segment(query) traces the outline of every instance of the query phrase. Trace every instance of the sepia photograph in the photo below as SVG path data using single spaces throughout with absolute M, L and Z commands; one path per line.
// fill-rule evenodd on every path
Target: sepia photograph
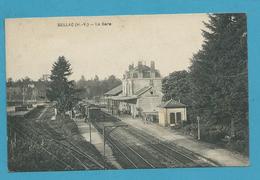
M 248 66 L 247 33 L 247 17 L 245 13 L 226 13 L 222 14 L 204 13 L 199 14 L 170 14 L 103 16 L 54 17 L 38 18 L 5 18 L 6 76 L 7 146 L 7 165 L 10 172 L 57 171 L 130 169 L 227 167 L 244 167 L 250 165 L 249 156 Z

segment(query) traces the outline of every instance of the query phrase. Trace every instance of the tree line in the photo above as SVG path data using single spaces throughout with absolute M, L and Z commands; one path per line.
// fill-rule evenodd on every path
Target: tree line
M 188 119 L 190 124 L 186 128 L 189 130 L 196 129 L 196 123 L 198 115 L 201 121 L 202 137 L 205 140 L 215 142 L 223 142 L 222 140 L 228 139 L 225 144 L 237 150 L 248 153 L 248 71 L 247 64 L 248 60 L 247 55 L 247 26 L 245 14 L 210 14 L 208 23 L 204 22 L 206 29 L 201 31 L 204 38 L 204 42 L 201 48 L 191 59 L 191 65 L 188 70 L 173 72 L 163 79 L 163 86 L 164 100 L 168 100 L 172 98 L 180 100 L 188 106 Z
M 69 80 L 69 76 L 72 74 L 72 70 L 71 65 L 67 59 L 63 56 L 60 56 L 57 61 L 53 64 L 50 77 L 50 82 L 47 91 L 47 96 L 50 101 L 54 101 L 56 103 L 56 107 L 59 113 L 63 114 L 67 111 L 71 110 L 75 105 L 79 101 L 83 99 L 91 99 L 102 96 L 105 92 L 121 84 L 121 81 L 113 75 L 109 76 L 108 78 L 103 80 L 99 80 L 97 74 L 94 79 L 86 80 L 83 75 L 79 81 Z
M 83 75 L 78 81 L 68 79 L 73 74 L 72 70 L 71 65 L 67 59 L 63 56 L 60 56 L 54 63 L 51 70 L 51 74 L 48 80 L 42 80 L 41 78 L 37 81 L 33 80 L 28 77 L 22 78 L 15 81 L 11 78 L 8 78 L 6 83 L 7 89 L 7 100 L 18 101 L 22 101 L 23 97 L 26 100 L 31 100 L 35 98 L 37 100 L 44 100 L 47 98 L 51 101 L 55 101 L 59 107 L 58 108 L 62 114 L 63 113 L 72 109 L 73 105 L 77 103 L 80 99 L 91 99 L 102 96 L 104 93 L 121 84 L 121 81 L 113 75 L 107 76 L 109 77 L 102 80 L 101 81 L 96 74 L 94 78 L 86 80 Z
M 25 101 L 30 100 L 42 101 L 46 100 L 46 89 L 48 85 L 48 82 L 41 79 L 37 80 L 38 81 L 33 80 L 28 77 L 27 77 L 16 80 L 11 79 L 13 78 L 8 78 L 6 83 L 7 91 L 7 99 L 8 105 L 15 105 L 21 103 L 24 99 Z
M 91 99 L 92 99 L 95 97 L 103 96 L 103 94 L 117 86 L 121 84 L 121 80 L 117 78 L 113 75 L 110 75 L 109 77 L 102 80 L 101 81 L 97 75 L 95 75 L 94 79 L 92 79 L 86 80 L 84 76 L 81 76 L 81 79 L 78 81 L 76 83 L 77 88 L 81 89 L 82 91 L 81 95 L 86 98 Z

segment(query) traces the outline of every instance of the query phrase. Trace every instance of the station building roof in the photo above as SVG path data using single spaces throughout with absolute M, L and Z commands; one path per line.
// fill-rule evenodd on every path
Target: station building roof
M 115 96 L 119 95 L 122 91 L 122 84 L 110 90 L 103 95 L 107 96 Z
M 176 101 L 172 99 L 160 105 L 160 107 L 165 108 L 181 108 L 188 107 L 186 105 L 180 102 Z
M 152 86 L 146 86 L 148 87 L 144 87 L 138 90 L 134 93 L 134 95 L 139 96 L 146 92 L 152 88 Z

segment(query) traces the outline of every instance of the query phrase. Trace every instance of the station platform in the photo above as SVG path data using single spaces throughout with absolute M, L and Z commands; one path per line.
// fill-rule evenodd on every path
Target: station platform
M 7 115 L 11 117 L 23 117 L 35 108 L 35 107 L 31 108 L 27 108 L 29 109 L 26 111 L 21 111 L 15 112 L 15 110 L 13 110 L 14 108 L 11 110 L 10 111 L 10 107 L 7 111 Z
M 100 153 L 102 156 L 104 152 L 104 144 L 103 137 L 92 124 L 91 127 L 91 144 L 93 144 Z M 90 127 L 88 123 L 83 119 L 79 118 L 74 118 L 74 120 L 76 123 L 79 129 L 79 131 L 82 136 L 86 141 L 90 142 Z M 122 168 L 116 161 L 113 155 L 113 154 L 112 150 L 108 144 L 105 145 L 106 153 L 106 160 L 112 164 L 118 169 L 122 169 Z

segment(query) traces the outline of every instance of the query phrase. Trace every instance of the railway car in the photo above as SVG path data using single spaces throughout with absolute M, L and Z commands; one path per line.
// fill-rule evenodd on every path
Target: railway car
M 93 107 L 88 107 L 87 112 L 88 112 L 88 116 L 87 117 L 92 120 L 98 120 L 100 115 L 100 108 L 95 106 L 91 106 Z

